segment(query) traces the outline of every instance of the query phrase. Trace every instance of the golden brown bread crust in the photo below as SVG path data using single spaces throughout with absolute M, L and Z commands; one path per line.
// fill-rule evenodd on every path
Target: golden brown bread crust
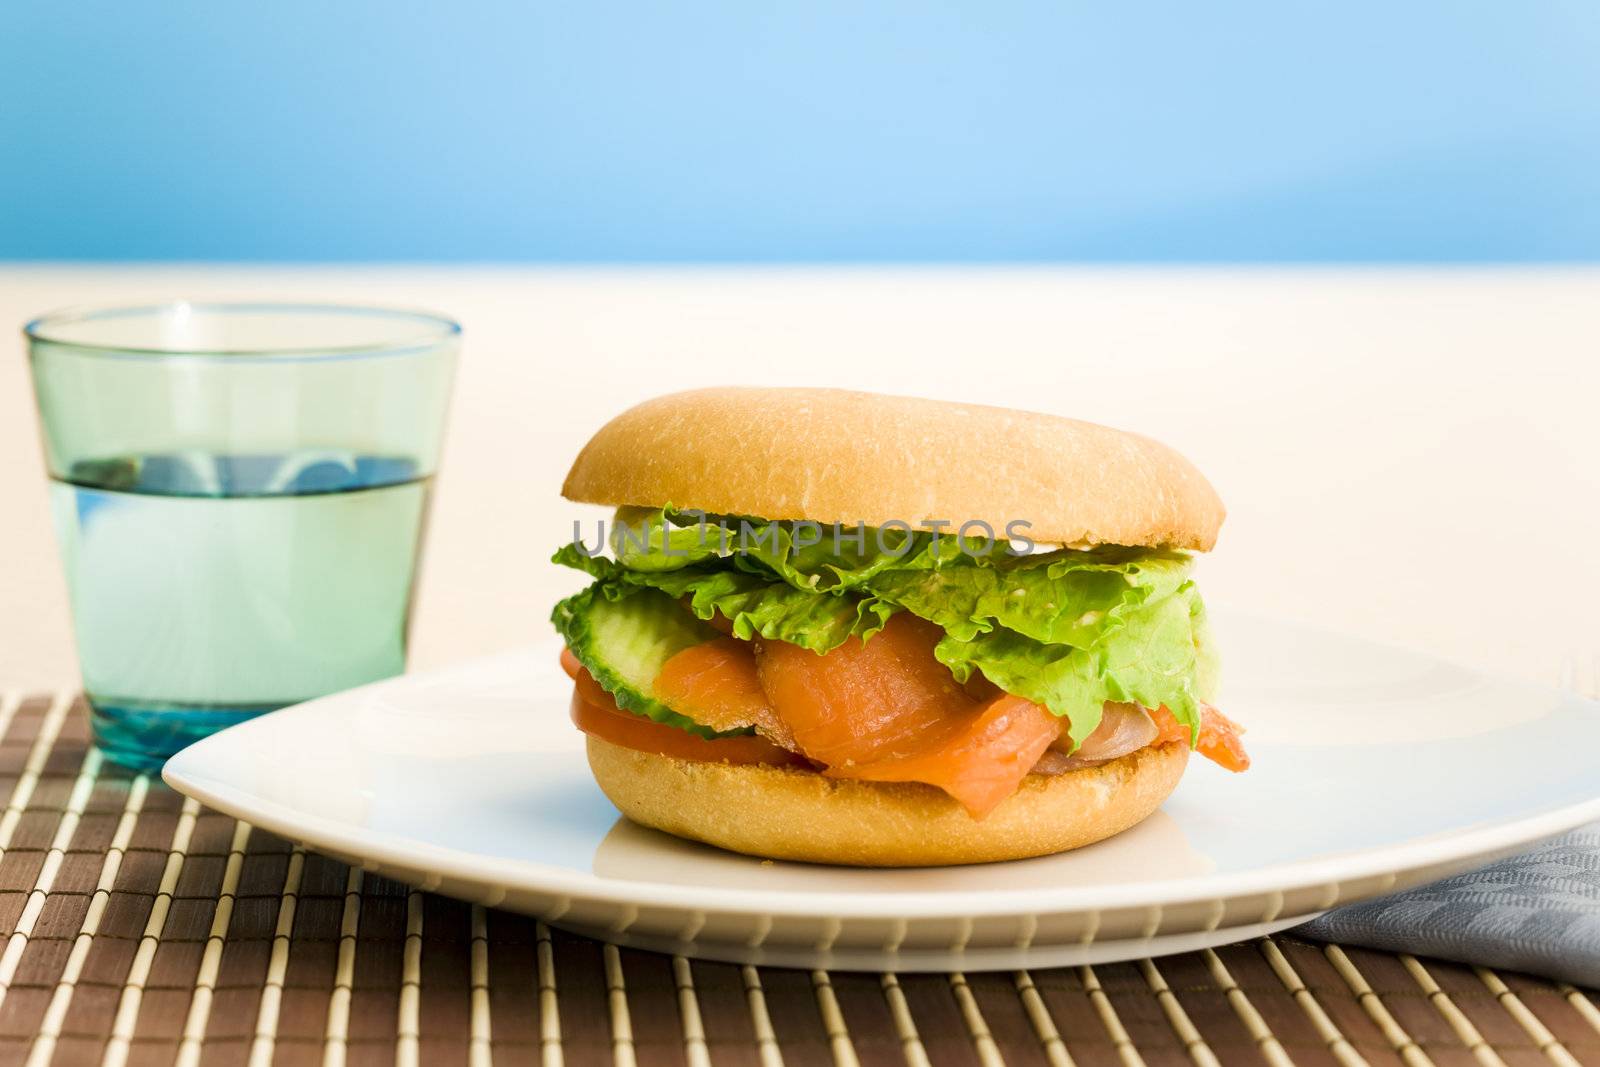
M 933 866 L 1018 859 L 1061 852 L 1111 837 L 1148 817 L 1177 786 L 1190 752 L 1181 743 L 1148 748 L 1101 766 L 1050 777 L 1029 775 L 1019 789 L 982 820 L 974 820 L 961 805 L 936 787 L 914 783 L 882 783 L 829 779 L 811 771 L 784 767 L 691 761 L 625 748 L 588 735 L 588 762 L 603 792 L 631 820 L 679 836 L 762 857 L 859 866 Z
M 673 506 L 724 514 L 877 526 L 895 519 L 915 526 L 925 520 L 984 521 L 1001 537 L 1013 519 L 1032 523 L 1025 535 L 1038 542 L 1077 545 L 1104 544 L 1210 550 L 1226 512 L 1214 489 L 1194 466 L 1174 450 L 1143 436 L 1061 417 L 990 407 L 831 389 L 719 388 L 677 393 L 644 402 L 609 421 L 579 453 L 562 490 L 570 500 L 608 505 Z

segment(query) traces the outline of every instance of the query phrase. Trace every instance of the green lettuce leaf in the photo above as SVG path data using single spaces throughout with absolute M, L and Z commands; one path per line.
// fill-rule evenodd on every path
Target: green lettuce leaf
M 556 553 L 553 561 L 585 571 L 596 577 L 601 594 L 615 598 L 634 588 L 656 589 L 686 603 L 696 616 L 707 621 L 720 614 L 731 621 L 734 636 L 747 640 L 757 637 L 800 645 L 822 655 L 854 636 L 866 639 L 877 633 L 898 608 L 876 597 L 819 595 L 750 572 L 724 567 L 688 566 L 673 570 L 634 570 L 603 557 L 587 556 L 575 545 L 568 545 Z
M 882 530 L 891 551 L 879 550 L 878 530 L 844 531 L 836 543 L 830 527 L 656 509 L 620 509 L 611 542 L 621 568 L 636 573 L 660 574 L 688 568 L 730 567 L 782 581 L 799 591 L 839 595 L 855 591 L 903 607 L 965 639 L 1000 625 L 1047 643 L 1089 645 L 1120 622 L 1127 611 L 1174 593 L 1187 580 L 1191 559 L 1183 553 L 1113 546 L 1024 555 L 1012 554 L 1003 543 L 970 538 L 967 545 L 983 555 L 964 554 L 955 535 Z
M 1044 643 L 1007 629 L 996 629 L 964 641 L 949 635 L 935 647 L 935 655 L 961 681 L 966 681 L 974 669 L 1007 692 L 1033 700 L 1068 720 L 1068 733 L 1076 746 L 1100 724 L 1104 701 L 1134 702 L 1153 709 L 1164 704 L 1197 740 L 1200 714 L 1196 667 L 1199 656 L 1194 621 L 1198 596 L 1190 583 L 1171 595 L 1126 614 L 1121 624 L 1089 648 Z
M 997 628 L 1009 629 L 1043 643 L 1090 647 L 1120 626 L 1142 606 L 1170 597 L 1187 581 L 1190 559 L 1180 554 L 1116 548 L 1087 551 L 1065 550 L 1033 556 L 1005 558 L 988 565 L 949 565 L 927 570 L 886 570 L 868 583 L 873 593 L 943 627 L 953 637 L 965 641 Z
M 736 637 L 783 640 L 823 653 L 854 636 L 869 640 L 898 609 L 934 622 L 946 632 L 935 653 L 961 682 L 977 670 L 1002 689 L 1041 703 L 1070 720 L 1069 735 L 1079 743 L 1099 724 L 1104 701 L 1133 701 L 1152 708 L 1164 704 L 1193 731 L 1198 731 L 1199 701 L 1210 695 L 1216 674 L 1201 601 L 1188 578 L 1191 562 L 1185 553 L 1116 546 L 1015 556 L 1004 542 L 967 541 L 967 553 L 952 533 L 846 530 L 836 542 L 831 527 L 655 509 L 620 509 L 611 544 L 617 560 L 589 555 L 577 544 L 562 547 L 554 560 L 595 576 L 600 595 L 615 597 L 640 588 L 656 589 L 687 604 L 704 621 L 719 613 L 731 620 Z
M 1190 597 L 1191 630 L 1196 651 L 1194 692 L 1199 699 L 1208 703 L 1215 703 L 1218 695 L 1220 680 L 1220 659 L 1212 638 L 1204 603 L 1196 590 Z
M 955 536 L 905 530 L 842 527 L 836 540 L 832 527 L 803 521 L 777 521 L 741 516 L 721 516 L 667 509 L 620 508 L 613 523 L 609 542 L 618 562 L 632 570 L 651 571 L 670 570 L 714 560 L 729 560 L 733 565 L 778 577 L 799 589 L 814 592 L 837 592 L 855 589 L 886 569 L 923 569 L 964 558 Z M 984 542 L 993 553 L 1005 553 L 1003 545 Z

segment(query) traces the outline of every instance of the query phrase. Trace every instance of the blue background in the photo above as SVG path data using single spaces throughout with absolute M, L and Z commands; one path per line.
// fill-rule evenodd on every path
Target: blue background
M 335 0 L 172 2 L 22 0 L 3 11 L 6 56 L 0 74 L 0 258 L 636 261 L 1529 261 L 1600 259 L 1600 5 L 1591 0 L 1171 3 L 781 0 L 534 2 Z

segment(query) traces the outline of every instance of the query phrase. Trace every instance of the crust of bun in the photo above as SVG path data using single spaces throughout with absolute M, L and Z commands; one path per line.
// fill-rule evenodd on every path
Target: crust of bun
M 1032 524 L 1021 531 L 1036 542 L 1075 545 L 1104 544 L 1210 550 L 1226 512 L 1216 492 L 1200 472 L 1176 451 L 1149 438 L 1087 422 L 1002 408 L 830 389 L 718 388 L 677 393 L 646 401 L 611 420 L 582 449 L 565 481 L 562 494 L 575 501 L 608 505 L 663 506 L 772 519 L 803 519 L 828 524 L 949 521 L 951 533 L 967 521 L 983 521 L 1001 537 L 1014 519 Z
M 589 764 L 602 791 L 631 821 L 682 837 L 761 857 L 853 866 L 936 866 L 1009 860 L 1052 854 L 1088 845 L 1122 832 L 1148 817 L 1176 787 L 1188 760 L 1189 749 L 1180 743 L 1148 748 L 1103 765 L 1051 777 L 1028 775 L 1019 789 L 982 820 L 974 820 L 961 805 L 939 789 L 917 783 L 882 783 L 830 779 L 812 771 L 783 767 L 684 760 L 622 747 L 591 736 L 587 738 Z

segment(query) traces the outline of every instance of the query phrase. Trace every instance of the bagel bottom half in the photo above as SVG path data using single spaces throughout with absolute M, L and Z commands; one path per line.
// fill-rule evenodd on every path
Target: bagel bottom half
M 856 866 L 932 866 L 1010 860 L 1057 853 L 1109 838 L 1147 818 L 1175 788 L 1187 763 L 1189 747 L 1177 743 L 1147 748 L 1099 766 L 1050 777 L 1029 774 L 1019 789 L 982 820 L 974 820 L 961 805 L 937 788 L 917 783 L 885 783 L 830 779 L 812 771 L 786 767 L 686 760 L 625 748 L 589 735 L 587 741 L 589 764 L 602 791 L 631 820 L 678 836 L 761 857 Z

